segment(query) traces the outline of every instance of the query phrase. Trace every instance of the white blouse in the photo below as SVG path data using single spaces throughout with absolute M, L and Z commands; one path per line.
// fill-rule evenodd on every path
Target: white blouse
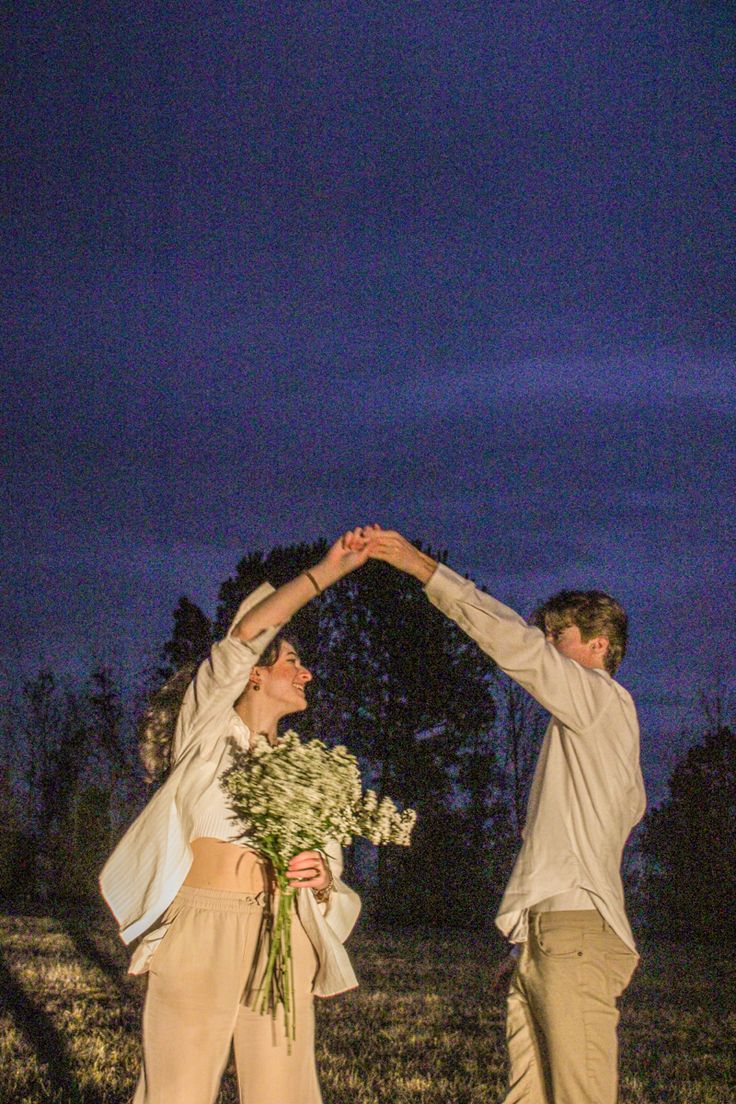
M 248 682 L 250 671 L 281 626 L 267 629 L 247 644 L 229 634 L 236 623 L 274 589 L 264 583 L 241 603 L 227 637 L 213 645 L 209 657 L 201 664 L 183 699 L 172 747 L 173 768 L 163 784 L 124 835 L 103 868 L 100 879 L 102 893 L 119 922 L 121 938 L 127 944 L 145 935 L 133 956 L 129 972 L 143 973 L 165 929 L 156 925 L 182 885 L 192 863 L 191 841 L 201 835 L 200 826 L 209 822 L 225 830 L 225 803 L 218 779 L 231 763 L 230 735 L 240 743 L 248 740 L 248 730 L 232 708 Z M 360 910 L 359 896 L 341 881 L 342 855 L 338 845 L 330 842 L 325 848 L 335 882 L 328 904 L 319 906 L 310 890 L 297 891 L 298 916 L 317 952 L 319 967 L 313 988 L 316 995 L 329 996 L 358 984 L 342 943 L 352 928 Z

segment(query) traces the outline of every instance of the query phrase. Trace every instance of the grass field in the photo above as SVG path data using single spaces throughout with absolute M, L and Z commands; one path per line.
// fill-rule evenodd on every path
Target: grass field
M 490 993 L 488 980 L 499 945 L 486 952 L 483 937 L 465 933 L 455 936 L 435 932 L 383 933 L 361 928 L 350 942 L 362 985 L 358 991 L 319 1004 L 319 1065 L 325 1104 L 485 1104 L 503 1099 L 504 1076 L 503 995 Z M 126 956 L 109 922 L 32 916 L 0 916 L 0 1103 L 7 1104 L 127 1104 L 132 1094 L 139 1060 L 139 1021 L 145 982 L 125 975 Z M 736 1100 L 736 953 L 721 962 L 713 949 L 659 945 L 644 948 L 643 964 L 622 1003 L 622 1104 L 733 1104 Z M 237 1101 L 232 1076 L 227 1076 L 221 1096 L 222 1104 Z

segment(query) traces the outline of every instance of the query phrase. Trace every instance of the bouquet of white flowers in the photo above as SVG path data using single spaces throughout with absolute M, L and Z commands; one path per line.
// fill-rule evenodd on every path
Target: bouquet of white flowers
M 270 862 L 279 896 L 275 918 L 269 910 L 270 940 L 266 965 L 260 983 L 259 1012 L 275 1015 L 279 1005 L 283 1006 L 287 1039 L 295 1038 L 293 979 L 291 952 L 291 920 L 295 889 L 285 877 L 290 858 L 305 850 L 323 850 L 329 840 L 348 845 L 354 836 L 364 836 L 375 844 L 395 843 L 408 846 L 417 814 L 411 809 L 400 813 L 389 797 L 380 801 L 372 790 L 363 791 L 357 759 L 342 746 L 330 749 L 318 739 L 303 743 L 295 732 L 289 731 L 273 746 L 261 735 L 256 737 L 250 749 L 234 748 L 232 767 L 222 776 L 221 784 L 242 827 L 242 833 Z

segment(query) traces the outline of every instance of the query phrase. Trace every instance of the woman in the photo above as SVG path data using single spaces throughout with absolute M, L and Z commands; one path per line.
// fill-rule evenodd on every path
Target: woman
M 287 639 L 273 640 L 280 628 L 308 601 L 366 561 L 367 553 L 360 529 L 339 539 L 318 564 L 276 590 L 265 583 L 243 602 L 225 639 L 215 644 L 187 690 L 177 720 L 170 775 L 119 844 L 101 874 L 102 891 L 119 922 L 124 942 L 142 937 L 131 960 L 131 973 L 150 972 L 143 1021 L 143 1069 L 133 1104 L 210 1104 L 216 1099 L 232 1043 L 242 1104 L 321 1104 L 314 1055 L 313 995 L 329 996 L 358 984 L 342 944 L 355 922 L 360 907 L 357 895 L 340 881 L 341 857 L 338 845 L 295 855 L 288 868 L 289 881 L 299 889 L 292 935 L 296 996 L 296 1041 L 288 1049 L 281 1022 L 254 1011 L 250 983 L 259 976 L 259 936 L 269 875 L 261 858 L 239 835 L 218 780 L 231 760 L 231 741 L 245 748 L 258 732 L 275 742 L 279 718 L 307 707 L 306 688 L 312 677 Z

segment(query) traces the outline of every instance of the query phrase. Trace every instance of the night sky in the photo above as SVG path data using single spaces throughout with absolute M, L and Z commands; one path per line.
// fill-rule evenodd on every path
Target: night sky
M 733 654 L 736 397 L 734 383 L 734 6 L 718 2 L 442 3 L 55 3 L 17 4 L 10 39 L 4 125 L 7 162 L 2 440 L 2 668 L 9 679 L 45 663 L 81 675 L 99 658 L 136 675 L 169 634 L 172 608 L 182 592 L 213 613 L 218 586 L 246 551 L 322 536 L 374 519 L 450 551 L 450 562 L 523 612 L 561 586 L 603 587 L 620 598 L 631 612 L 632 644 L 620 676 L 641 707 L 647 775 L 657 789 L 695 716 L 700 688 L 736 685 Z

